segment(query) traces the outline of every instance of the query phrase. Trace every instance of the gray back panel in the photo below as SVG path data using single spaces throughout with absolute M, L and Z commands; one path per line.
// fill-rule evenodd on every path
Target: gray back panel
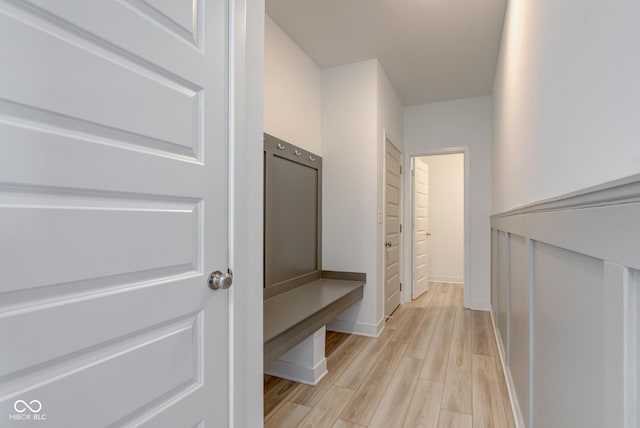
M 273 296 L 320 276 L 321 266 L 321 157 L 266 134 L 264 147 L 265 159 L 264 199 L 265 203 L 264 218 L 264 278 L 265 298 Z

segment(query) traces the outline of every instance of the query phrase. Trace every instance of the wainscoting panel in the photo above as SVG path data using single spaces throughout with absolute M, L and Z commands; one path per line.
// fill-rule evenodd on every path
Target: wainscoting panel
M 509 314 L 510 306 L 510 298 L 509 275 L 510 263 L 509 259 L 510 255 L 509 248 L 509 235 L 504 232 L 498 232 L 498 252 L 499 257 L 498 286 L 499 291 L 498 298 L 499 305 L 498 324 L 503 346 L 505 358 L 508 365 L 510 358 L 509 326 L 510 318 Z
M 529 416 L 529 356 L 530 348 L 529 343 L 530 339 L 529 330 L 530 303 L 529 294 L 529 263 L 528 240 L 522 236 L 510 234 L 510 288 L 509 353 L 509 360 L 512 378 L 519 398 L 524 420 L 528 420 Z
M 604 266 L 602 261 L 538 242 L 535 252 L 535 308 L 534 318 L 535 350 L 534 354 L 535 370 L 535 393 L 534 418 L 537 427 L 606 427 L 603 418 L 603 318 L 602 291 Z
M 624 347 L 624 371 L 623 375 L 624 389 L 624 416 L 625 428 L 640 426 L 640 407 L 638 404 L 640 401 L 640 271 L 630 270 L 627 285 L 624 290 L 624 300 L 625 304 L 624 315 L 624 333 L 625 338 Z
M 518 427 L 536 428 L 559 427 L 565 428 L 640 427 L 640 252 L 640 175 L 546 201 L 492 217 L 492 307 L 497 339 L 501 350 Z
M 498 242 L 498 231 L 492 228 L 491 233 L 491 304 L 494 316 L 494 321 L 497 325 L 499 321 L 499 314 L 500 310 L 499 305 L 499 288 L 498 273 L 500 272 L 499 265 Z

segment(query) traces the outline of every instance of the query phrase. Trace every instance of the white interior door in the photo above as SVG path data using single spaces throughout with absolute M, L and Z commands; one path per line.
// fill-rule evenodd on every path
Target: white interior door
M 400 212 L 401 184 L 401 170 L 400 151 L 387 139 L 385 145 L 385 242 L 384 273 L 385 315 L 389 316 L 399 305 L 401 300 L 400 265 L 400 249 L 401 235 Z
M 412 289 L 412 299 L 416 299 L 421 295 L 428 290 L 428 257 L 429 245 L 428 247 L 430 233 L 428 229 L 428 165 L 420 158 L 414 158 L 414 162 L 412 171 L 413 195 L 412 205 L 413 211 L 413 235 L 412 244 L 413 248 L 412 269 L 413 276 Z
M 227 9 L 225 0 L 168 1 L 154 0 L 89 1 L 85 0 L 0 1 L 0 427 L 23 427 L 44 419 L 46 427 L 225 427 L 228 422 L 228 292 L 210 290 L 206 282 L 210 270 L 227 270 L 227 135 L 226 78 Z

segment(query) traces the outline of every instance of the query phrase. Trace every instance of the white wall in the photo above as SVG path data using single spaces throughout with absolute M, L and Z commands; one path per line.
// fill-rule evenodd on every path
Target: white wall
M 464 154 L 430 156 L 421 158 L 428 166 L 428 201 L 429 205 L 428 218 L 428 229 L 431 234 L 429 241 L 429 280 L 433 281 L 462 283 L 464 279 L 464 160 Z
M 377 172 L 377 60 L 362 62 L 323 70 L 323 193 L 323 268 L 329 270 L 365 272 L 367 276 L 363 300 L 340 317 L 343 322 L 331 324 L 328 328 L 347 330 L 351 328 L 371 334 L 377 334 L 378 281 L 377 256 Z
M 371 60 L 323 70 L 323 264 L 325 269 L 365 272 L 367 277 L 363 300 L 330 324 L 329 329 L 374 335 L 379 333 L 384 324 L 382 257 L 382 224 L 378 222 L 378 211 L 382 211 L 382 160 L 385 134 L 402 150 L 403 143 L 402 105 L 377 60 Z
M 509 0 L 496 77 L 494 82 L 493 211 L 497 213 L 638 173 L 640 169 L 640 123 L 638 117 L 640 94 L 640 57 L 637 53 L 637 42 L 640 38 L 640 3 L 636 1 L 557 0 Z M 622 421 L 627 407 L 637 412 L 637 395 L 630 400 L 639 382 L 625 346 L 638 339 L 630 320 L 634 311 L 626 304 L 636 284 L 630 283 L 624 261 L 610 254 L 610 249 L 629 248 L 638 239 L 624 227 L 636 221 L 626 220 L 610 224 L 619 211 L 631 210 L 635 206 L 624 200 L 613 206 L 614 195 L 608 195 L 607 207 L 558 211 L 541 216 L 525 215 L 512 220 L 513 227 L 501 227 L 499 219 L 494 220 L 494 227 L 532 239 L 529 249 L 533 275 L 512 275 L 511 282 L 498 284 L 498 289 L 507 289 L 511 296 L 504 302 L 498 299 L 500 333 L 517 335 L 529 327 L 522 324 L 528 321 L 532 326 L 534 349 L 531 357 L 527 344 L 506 340 L 509 369 L 519 404 L 528 427 L 548 426 L 554 422 L 560 426 L 595 426 L 638 427 L 638 421 Z M 518 303 L 513 292 L 532 283 L 532 305 Z M 512 246 L 510 260 L 505 261 L 499 249 L 496 271 L 510 271 L 514 258 Z M 576 243 L 590 240 L 592 252 Z M 533 236 L 526 235 L 534 222 L 539 225 Z M 564 224 L 554 224 L 554 216 L 563 216 Z M 584 215 L 592 215 L 595 220 L 582 221 Z M 501 233 L 501 242 L 511 239 Z M 566 243 L 557 242 L 564 233 Z M 626 250 L 621 255 L 633 254 L 633 250 Z
M 382 138 L 383 130 L 386 134 L 386 137 L 390 139 L 397 148 L 402 149 L 404 142 L 404 107 L 401 101 L 391 83 L 386 73 L 379 63 L 377 64 L 378 84 L 378 126 L 379 138 Z M 380 153 L 383 155 L 384 151 Z
M 294 43 L 272 19 L 267 16 L 265 22 L 264 85 L 264 132 L 322 156 L 322 115 L 322 84 L 321 71 L 309 57 Z
M 404 129 L 403 106 L 379 62 L 375 59 L 327 69 L 321 71 L 285 33 L 267 16 L 265 23 L 265 79 L 264 86 L 265 132 L 323 156 L 323 269 L 366 272 L 367 282 L 363 301 L 341 316 L 329 328 L 374 335 L 378 333 L 383 325 L 383 229 L 376 216 L 383 208 L 382 191 L 383 187 L 382 162 L 385 135 L 402 151 Z
M 465 306 L 478 309 L 490 309 L 490 253 L 491 175 L 492 107 L 492 96 L 477 97 L 422 105 L 405 108 L 405 129 L 404 133 L 405 165 L 410 156 L 442 153 L 450 148 L 468 148 L 468 155 L 465 161 L 469 167 L 468 206 L 469 228 L 465 243 L 468 247 L 469 261 L 465 260 L 469 274 L 465 276 Z M 409 224 L 410 203 L 407 198 L 404 203 L 405 211 L 405 224 Z M 410 254 L 410 240 L 405 233 L 405 254 Z M 405 278 L 410 278 L 410 265 L 405 258 Z M 405 188 L 408 188 L 409 176 L 405 174 Z
M 640 122 L 638 118 L 638 101 L 640 97 L 640 57 L 637 53 L 637 42 L 640 38 L 640 2 L 621 0 L 602 1 L 592 0 L 540 0 L 536 1 L 512 0 L 508 5 L 501 50 L 494 87 L 494 140 L 493 211 L 497 213 L 519 206 L 640 172 Z
M 377 104 L 378 108 L 377 133 L 378 148 L 377 175 L 377 213 L 384 215 L 385 200 L 384 202 L 385 169 L 384 165 L 386 142 L 387 138 L 402 154 L 404 145 L 404 107 L 380 63 L 377 60 Z M 377 265 L 378 291 L 376 318 L 379 323 L 383 323 L 385 298 L 384 293 L 384 270 L 385 262 L 384 258 L 386 253 L 384 245 L 385 237 L 384 222 L 379 221 L 377 229 L 376 254 Z M 409 283 L 405 279 L 401 277 L 401 283 Z M 400 258 L 406 257 L 400 249 Z M 401 202 L 403 197 L 401 193 Z

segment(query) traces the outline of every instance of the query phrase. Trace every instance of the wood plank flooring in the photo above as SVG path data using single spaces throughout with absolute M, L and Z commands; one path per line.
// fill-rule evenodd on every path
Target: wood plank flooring
M 295 427 L 324 427 L 343 428 L 382 427 L 484 428 L 515 427 L 510 403 L 488 312 L 473 311 L 462 308 L 463 290 L 460 284 L 431 283 L 430 290 L 414 302 L 401 306 L 387 323 L 381 337 L 373 338 L 327 332 L 327 356 L 329 373 L 314 387 L 264 375 L 265 427 L 272 428 Z

